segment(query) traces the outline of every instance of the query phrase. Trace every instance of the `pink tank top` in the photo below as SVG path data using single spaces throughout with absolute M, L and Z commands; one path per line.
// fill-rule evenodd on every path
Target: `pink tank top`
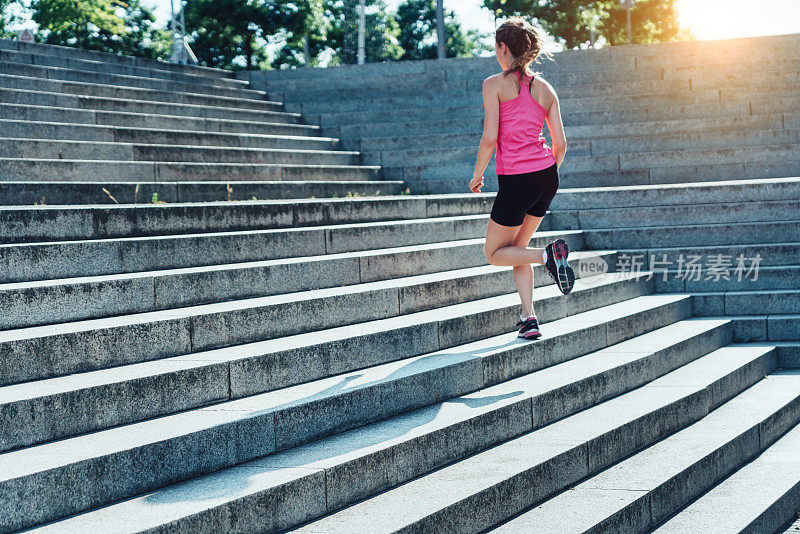
M 541 134 L 547 112 L 531 95 L 529 86 L 532 80 L 525 77 L 522 81 L 519 95 L 514 99 L 499 103 L 499 125 L 495 156 L 496 174 L 521 174 L 545 169 L 555 164 L 556 160 Z M 519 80 L 519 72 L 515 72 Z

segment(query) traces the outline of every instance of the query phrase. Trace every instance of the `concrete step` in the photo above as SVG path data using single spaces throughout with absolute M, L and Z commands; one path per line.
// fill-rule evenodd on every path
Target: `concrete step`
M 522 435 L 299 528 L 296 532 L 392 532 L 403 529 L 429 531 L 444 528 L 459 532 L 481 532 L 507 519 L 584 478 L 669 435 L 717 410 L 731 411 L 725 401 L 733 397 L 732 406 L 738 405 L 736 396 L 772 399 L 770 415 L 796 412 L 798 392 L 786 387 L 779 394 L 769 389 L 777 379 L 770 377 L 765 383 L 740 393 L 775 368 L 775 350 L 767 348 L 751 349 L 745 346 L 719 349 L 635 390 L 534 431 Z M 760 417 L 742 418 L 738 424 L 755 430 L 768 414 L 758 413 Z
M 165 79 L 183 82 L 199 83 L 229 88 L 239 88 L 247 86 L 247 82 L 233 78 L 187 72 L 179 72 L 157 68 L 142 67 L 128 64 L 117 64 L 101 61 L 82 59 L 71 57 L 63 57 L 47 53 L 32 53 L 0 49 L 0 61 L 81 70 L 89 70 L 94 72 Z
M 787 342 L 796 345 L 798 341 L 798 331 L 800 331 L 800 315 L 794 314 L 746 315 L 729 315 L 728 318 L 732 321 L 735 339 L 746 341 Z M 791 367 L 797 368 L 799 359 L 796 349 L 790 357 Z
M 710 534 L 736 532 L 780 532 L 788 524 L 796 519 L 800 500 L 800 458 L 797 453 L 800 449 L 800 426 L 795 426 L 751 462 L 743 467 L 669 519 L 654 532 L 664 534 L 694 530 L 706 532 Z
M 674 225 L 677 221 L 684 225 L 703 225 L 711 223 L 735 223 L 745 219 L 751 222 L 764 222 L 800 218 L 796 199 L 788 200 L 773 200 L 745 201 L 724 203 L 676 204 L 665 206 L 639 206 L 627 208 L 617 207 L 561 211 L 556 209 L 551 211 L 552 227 L 564 229 L 593 229 L 626 228 L 636 226 L 656 227 Z
M 282 103 L 267 100 L 262 96 L 242 92 L 236 96 L 209 95 L 198 92 L 167 90 L 156 90 L 148 88 L 140 88 L 106 84 L 52 80 L 34 77 L 0 74 L 0 87 L 7 89 L 12 89 L 83 96 L 90 96 L 151 102 L 160 102 L 180 104 L 241 108 L 270 111 L 283 111 L 284 107 Z
M 69 108 L 0 103 L 0 115 L 4 120 L 42 123 L 98 125 L 127 128 L 170 130 L 182 132 L 213 132 L 255 134 L 311 136 L 319 135 L 320 128 L 314 125 L 220 119 L 151 114 L 134 112 L 110 112 Z
M 683 146 L 679 137 L 662 136 L 645 138 L 629 138 L 626 146 L 623 140 L 604 141 L 599 140 L 571 142 L 568 155 L 559 171 L 566 174 L 580 172 L 648 169 L 677 166 L 682 167 L 689 161 L 705 161 L 707 165 L 739 163 L 777 159 L 790 159 L 800 153 L 800 130 L 775 130 L 762 132 L 736 132 L 723 135 L 717 134 L 684 135 Z M 395 149 L 365 152 L 364 163 L 394 168 L 430 166 L 435 169 L 435 163 L 470 162 L 474 165 L 478 141 L 459 146 L 439 146 L 435 144 L 419 149 Z
M 121 182 L 142 181 L 198 181 L 202 180 L 219 181 L 224 178 L 234 181 L 269 181 L 284 180 L 295 181 L 316 180 L 331 181 L 335 180 L 348 181 L 366 180 L 373 181 L 378 178 L 379 167 L 364 165 L 315 165 L 286 163 L 260 164 L 175 162 L 102 160 L 34 159 L 0 158 L 0 181 L 29 181 L 37 178 L 46 181 L 117 181 Z
M 124 392 L 136 390 L 142 396 L 155 394 L 164 387 L 164 380 L 175 381 L 173 388 L 187 380 L 170 370 L 186 371 L 185 366 L 173 364 L 194 360 L 191 368 L 195 374 L 217 373 L 227 364 L 202 362 L 207 355 L 171 358 L 33 382 L 0 387 L 0 413 L 14 413 L 18 416 L 3 421 L 4 432 L 0 441 L 0 450 L 9 450 L 122 424 L 141 420 L 207 404 L 203 402 L 190 405 L 162 406 L 155 412 L 149 408 L 129 410 L 122 407 L 109 411 L 106 402 L 116 397 L 103 392 L 109 388 Z M 400 309 L 402 315 L 485 299 L 491 296 L 507 296 L 503 301 L 511 301 L 509 290 L 515 289 L 506 276 L 501 278 L 497 269 L 493 272 L 485 268 L 442 273 L 435 276 L 415 277 L 396 280 L 391 284 L 409 293 L 431 292 L 423 302 L 418 298 L 401 298 Z M 549 291 L 537 298 L 536 304 L 543 316 L 557 319 L 561 311 L 553 311 L 559 291 Z M 296 378 L 249 383 L 248 395 L 264 392 L 296 384 Z M 59 405 L 68 416 L 55 425 L 36 423 L 43 410 L 52 410 Z M 463 281 L 468 281 L 473 277 L 477 278 L 454 299 L 446 292 Z M 308 374 L 288 366 L 282 376 L 303 376 Z M 243 396 L 237 383 L 228 388 L 236 398 Z M 395 311 L 371 320 L 378 321 L 401 316 Z M 275 354 L 265 355 L 261 346 L 260 361 L 275 360 Z M 73 417 L 74 407 L 82 405 L 82 415 Z M 255 357 L 238 362 L 246 366 L 254 363 Z M 128 402 L 124 394 L 116 401 L 120 403 Z M 499 333 L 508 329 L 508 324 L 495 330 Z M 287 346 L 285 339 L 272 344 Z M 237 345 L 236 350 L 240 352 L 249 348 Z M 190 389 L 201 385 L 202 381 L 195 385 L 185 384 Z M 624 292 L 624 286 L 632 283 L 625 282 L 618 286 Z M 604 302 L 602 297 L 594 296 L 596 302 Z M 152 376 L 151 382 L 140 379 Z M 191 397 L 204 397 L 195 392 Z M 358 286 L 349 286 L 355 293 Z M 326 331 L 337 326 L 327 326 Z M 285 313 L 292 313 L 288 306 Z M 481 282 L 489 287 L 480 287 Z M 361 366 L 365 361 L 357 360 Z M 220 377 L 212 378 L 216 382 Z
M 593 172 L 583 171 L 562 174 L 561 184 L 567 187 L 596 187 L 644 184 L 680 184 L 689 181 L 742 180 L 799 176 L 800 172 L 800 160 L 796 159 L 793 153 L 783 147 L 767 147 L 762 152 L 761 147 L 751 147 L 755 150 L 741 149 L 745 155 L 750 154 L 756 157 L 767 157 L 764 161 L 683 165 Z M 770 160 L 768 155 L 771 151 L 779 157 L 775 160 Z M 722 156 L 737 159 L 731 152 L 722 153 Z M 394 171 L 393 176 L 401 176 L 402 172 Z M 780 159 L 785 155 L 780 152 L 788 152 L 785 159 Z M 712 150 L 709 155 L 715 156 Z
M 400 195 L 392 197 L 378 197 L 284 201 L 250 201 L 235 203 L 189 203 L 134 206 L 117 205 L 109 206 L 54 206 L 0 207 L 0 243 L 12 243 L 186 234 L 264 229 L 293 228 L 360 223 L 383 223 L 413 219 L 434 221 L 442 216 L 487 215 L 491 207 L 490 200 L 486 195 L 444 197 Z
M 599 249 L 632 249 L 647 248 L 652 249 L 669 247 L 696 246 L 731 245 L 751 244 L 756 245 L 781 243 L 791 238 L 800 227 L 800 220 L 774 220 L 767 222 L 757 222 L 741 221 L 734 223 L 708 223 L 701 226 L 680 224 L 650 227 L 646 226 L 606 229 L 595 229 L 583 230 L 587 247 Z
M 28 499 L 29 506 L 5 507 L 2 515 L 8 528 L 21 528 L 79 512 L 186 479 L 251 460 L 284 449 L 487 387 L 481 369 L 491 361 L 499 363 L 503 358 L 445 352 L 431 357 L 424 355 L 408 361 L 396 362 L 345 375 L 147 421 L 11 452 L 0 455 L 1 472 L 0 485 L 17 495 L 38 494 L 37 505 Z M 606 324 L 616 317 L 643 313 L 643 318 L 634 322 L 639 328 L 625 328 L 620 341 L 685 317 L 685 297 L 671 300 L 641 299 L 608 312 L 600 322 Z M 347 391 L 335 386 L 343 381 L 352 382 L 354 375 L 362 378 L 361 386 L 354 382 Z M 74 489 L 66 500 L 59 483 L 68 480 Z M 81 475 L 80 467 L 91 466 L 91 480 Z M 50 474 L 53 483 L 41 484 L 45 472 Z M 343 409 L 345 405 L 362 407 L 357 410 Z M 612 342 L 596 340 L 604 346 Z M 379 396 L 384 402 L 374 402 Z
M 607 124 L 573 125 L 565 128 L 568 140 L 575 139 L 587 139 L 622 138 L 629 136 L 669 135 L 684 132 L 688 134 L 704 132 L 725 132 L 733 130 L 754 130 L 784 128 L 794 128 L 794 126 L 784 125 L 785 116 L 795 117 L 793 115 L 777 113 L 758 115 L 735 115 L 694 119 L 668 119 L 656 121 L 640 121 L 624 123 Z
M 258 297 L 386 280 L 412 272 L 419 275 L 454 269 L 473 268 L 477 277 L 486 279 L 486 291 L 491 292 L 502 286 L 507 293 L 515 289 L 506 270 L 487 267 L 476 239 L 446 243 L 431 247 L 407 247 L 416 252 L 400 269 L 392 268 L 398 254 L 410 255 L 412 250 L 401 251 L 394 249 L 283 260 L 275 260 L 179 269 L 55 280 L 0 284 L 0 300 L 3 304 L 4 314 L 0 319 L 0 330 L 167 309 L 176 307 Z M 574 261 L 602 262 L 613 267 L 616 263 L 613 252 L 600 251 L 589 253 L 573 252 Z M 535 269 L 537 287 L 552 280 L 542 268 L 538 265 Z M 382 269 L 359 269 L 364 262 L 369 265 L 384 264 Z M 462 282 L 465 289 L 480 281 L 471 279 Z M 460 291 L 448 297 L 460 301 Z M 537 237 L 536 242 L 542 246 L 547 243 Z M 399 309 L 407 311 L 409 306 L 402 304 Z M 433 283 L 439 279 L 431 274 Z
M 777 98 L 773 98 L 766 101 L 753 101 L 751 104 L 751 114 L 759 114 L 781 112 L 796 114 L 799 109 L 800 111 L 800 98 L 793 96 L 785 96 Z
M 103 160 L 107 161 L 180 162 L 246 164 L 273 164 L 334 165 L 358 165 L 361 159 L 359 152 L 326 149 L 316 146 L 305 146 L 295 141 L 299 147 L 292 147 L 291 142 L 285 143 L 288 147 L 268 148 L 159 144 L 154 143 L 146 144 L 117 142 L 61 140 L 57 138 L 43 138 L 33 139 L 0 137 L 0 158 L 33 160 L 62 159 L 89 161 Z
M 192 307 L 174 308 L 158 312 L 131 314 L 115 317 L 1 331 L 0 340 L 4 351 L 15 356 L 4 363 L 0 377 L 2 385 L 54 377 L 147 361 L 219 347 L 227 347 L 289 336 L 299 332 L 312 332 L 311 337 L 316 340 L 323 339 L 302 314 L 310 313 L 314 305 L 355 301 L 363 297 L 366 308 L 351 316 L 335 308 L 328 309 L 332 316 L 325 321 L 333 329 L 335 320 L 344 326 L 365 317 L 379 315 L 383 309 L 390 317 L 400 312 L 397 295 L 400 291 L 395 281 L 359 286 L 361 290 L 354 293 L 335 288 L 259 298 L 252 298 Z M 477 304 L 457 304 L 460 310 L 472 317 L 474 331 L 463 333 L 452 332 L 448 336 L 479 336 L 481 332 L 503 332 L 509 317 L 514 317 L 520 303 L 513 293 L 489 298 Z M 585 285 L 594 292 L 580 294 L 586 295 L 618 292 L 620 298 L 632 298 L 642 288 L 652 289 L 652 282 L 641 280 L 606 278 L 594 279 Z M 423 286 L 404 299 L 404 312 L 418 309 L 429 299 L 459 301 L 453 296 L 425 295 Z M 65 354 L 57 360 L 43 359 L 43 355 L 69 346 Z M 392 325 L 396 328 L 417 324 L 406 314 Z M 220 319 L 242 321 L 242 329 L 230 329 Z M 357 337 L 366 331 L 360 329 L 378 325 L 363 324 L 347 331 Z M 123 336 L 128 345 L 124 350 L 113 340 L 113 336 Z M 268 328 L 256 322 L 259 318 L 277 322 Z M 270 312 L 290 313 L 284 317 L 266 317 Z M 585 302 L 576 297 L 572 299 L 575 310 Z M 193 330 L 196 326 L 213 328 L 205 333 Z M 396 352 L 399 348 L 387 345 L 385 350 Z M 274 346 L 286 348 L 279 340 Z M 446 293 L 441 285 L 437 291 L 441 294 Z M 403 335 L 412 335 L 415 327 Z M 543 288 L 546 293 L 558 290 Z M 492 287 L 480 291 L 495 291 Z
M 105 126 L 99 125 L 0 119 L 0 126 L 4 138 L 35 139 L 63 139 L 79 141 L 113 142 L 143 144 L 153 144 L 238 147 L 243 148 L 290 148 L 332 150 L 340 146 L 337 139 L 318 136 L 318 129 L 309 128 L 305 133 L 292 128 L 289 135 L 266 134 L 229 133 L 216 131 L 195 131 Z
M 748 147 L 737 150 L 713 149 L 706 151 L 691 151 L 702 161 L 704 156 L 716 159 L 716 163 L 699 163 L 692 165 L 680 165 L 680 151 L 665 153 L 653 153 L 667 164 L 672 157 L 673 166 L 641 166 L 614 170 L 614 158 L 628 155 L 611 155 L 567 157 L 564 164 L 572 166 L 573 170 L 563 167 L 559 169 L 560 187 L 565 188 L 587 188 L 674 184 L 698 182 L 762 179 L 800 176 L 800 161 L 791 149 L 796 145 L 781 145 L 772 147 Z M 468 178 L 474 171 L 474 160 L 455 161 L 439 166 L 435 162 L 395 167 L 382 167 L 382 176 L 405 180 L 412 192 L 425 194 L 460 193 L 468 191 Z M 486 181 L 483 191 L 496 191 L 498 187 L 494 163 L 490 162 L 484 174 Z M 722 163 L 725 160 L 741 160 L 748 158 L 762 161 Z M 777 159 L 770 160 L 770 153 Z M 574 170 L 575 166 L 586 170 Z M 595 163 L 600 168 L 591 168 Z
M 477 83 L 472 83 L 468 86 L 456 86 L 451 92 L 449 83 L 444 85 L 435 93 L 436 88 L 426 88 L 425 94 L 420 94 L 419 88 L 404 95 L 388 96 L 380 92 L 367 92 L 362 94 L 380 95 L 369 99 L 357 98 L 354 94 L 352 99 L 330 99 L 325 95 L 309 98 L 301 102 L 287 102 L 286 106 L 289 111 L 307 114 L 357 113 L 365 109 L 392 109 L 396 110 L 461 106 L 481 106 L 481 94 Z M 688 91 L 688 81 L 685 88 L 680 90 L 643 93 L 632 93 L 624 90 L 610 91 L 606 94 L 587 91 L 588 94 L 566 91 L 558 94 L 562 111 L 577 112 L 592 110 L 598 107 L 614 109 L 667 105 L 683 105 L 699 103 L 712 103 L 720 101 L 720 91 L 716 88 Z M 728 99 L 738 100 L 746 96 L 737 97 L 733 94 L 725 93 Z M 791 86 L 782 94 L 791 94 Z M 591 106 L 593 100 L 597 105 Z
M 590 154 L 614 154 L 637 153 L 688 149 L 693 150 L 704 149 L 724 149 L 755 146 L 794 144 L 800 143 L 800 129 L 794 129 L 772 128 L 774 129 L 716 131 L 712 132 L 650 135 L 646 136 L 631 136 L 624 138 L 592 139 L 590 143 Z
M 2 320 L 7 327 L 29 325 L 36 321 L 54 323 L 109 315 L 140 312 L 157 309 L 246 298 L 370 282 L 448 270 L 485 266 L 481 238 L 424 245 L 286 259 L 269 260 L 98 276 L 12 283 L 0 285 L 4 309 L 8 313 Z M 613 253 L 590 253 L 608 259 L 611 266 Z M 38 311 L 35 318 L 25 311 L 25 304 Z M 536 279 L 537 286 L 549 281 L 549 277 L 543 276 Z M 538 247 L 547 244 L 537 236 L 533 241 Z M 96 295 L 105 295 L 103 300 L 96 299 Z
M 493 532 L 547 531 L 556 525 L 561 532 L 582 532 L 589 528 L 634 532 L 648 532 L 718 481 L 739 468 L 773 443 L 800 420 L 800 399 L 797 394 L 800 376 L 777 371 L 690 426 L 575 486 L 498 528 Z M 741 357 L 736 351 L 748 351 L 747 345 L 720 349 L 731 357 Z M 664 384 L 684 384 L 689 377 L 681 381 L 663 380 Z
M 669 247 L 658 246 L 654 243 L 634 249 L 618 249 L 620 256 L 629 264 L 633 262 L 642 265 L 642 270 L 662 272 L 665 268 L 676 269 L 682 255 L 685 274 L 688 261 L 701 265 L 706 265 L 721 255 L 725 258 L 730 256 L 736 264 L 740 255 L 748 268 L 754 261 L 760 268 L 766 266 L 789 266 L 799 264 L 796 260 L 800 247 L 800 243 L 774 240 L 755 243 L 706 245 L 694 243 Z M 697 275 L 693 271 L 691 279 Z
M 631 81 L 660 79 L 664 77 L 664 66 L 710 65 L 709 69 L 698 74 L 707 74 L 709 70 L 738 70 L 742 64 L 751 70 L 764 70 L 772 67 L 759 60 L 766 56 L 779 60 L 783 70 L 791 70 L 797 49 L 790 46 L 774 47 L 764 47 L 764 55 L 749 53 L 745 56 L 737 55 L 737 61 L 719 64 L 724 55 L 707 54 L 702 62 L 696 56 L 661 54 L 656 59 L 651 57 L 639 64 L 633 55 L 624 55 L 613 58 L 613 53 L 601 59 L 589 59 L 609 52 L 600 50 L 580 51 L 582 57 L 569 59 L 570 51 L 555 54 L 555 61 L 542 60 L 534 66 L 534 70 L 541 71 L 550 82 L 556 81 L 561 85 L 573 84 L 577 85 L 625 80 Z M 412 65 L 391 65 L 380 69 L 373 66 L 360 72 L 356 69 L 313 69 L 308 72 L 268 71 L 242 74 L 256 85 L 265 86 L 269 91 L 292 93 L 313 92 L 322 86 L 334 88 L 341 91 L 360 85 L 366 87 L 379 86 L 381 79 L 386 82 L 385 88 L 390 88 L 405 81 L 425 85 L 445 80 L 451 83 L 468 80 L 480 80 L 501 71 L 494 58 L 472 58 L 439 62 L 422 62 Z M 671 78 L 679 77 L 680 71 L 670 71 Z M 697 76 L 697 71 L 686 71 Z
M 562 117 L 565 126 L 593 124 L 607 124 L 645 121 L 670 120 L 677 116 L 693 118 L 751 115 L 750 95 L 742 95 L 742 100 L 736 101 L 719 102 L 719 96 L 706 92 L 703 97 L 688 95 L 668 96 L 664 97 L 657 95 L 663 101 L 652 103 L 649 107 L 644 103 L 632 107 L 621 98 L 617 104 L 606 106 L 599 112 L 596 99 L 582 99 L 582 104 L 574 100 L 570 102 L 571 107 L 562 108 Z M 325 128 L 345 125 L 390 122 L 437 120 L 443 120 L 449 117 L 461 119 L 468 118 L 483 118 L 483 108 L 478 104 L 459 104 L 455 101 L 451 105 L 427 107 L 409 107 L 399 111 L 391 108 L 361 109 L 357 114 L 353 110 L 337 111 L 330 113 L 303 113 L 308 120 Z M 757 107 L 752 114 L 774 114 L 793 109 L 794 100 Z
M 0 74 L 5 75 L 20 76 L 69 82 L 76 82 L 148 89 L 163 91 L 177 91 L 210 95 L 217 95 L 235 98 L 266 99 L 266 92 L 252 89 L 247 85 L 242 85 L 235 87 L 221 87 L 204 83 L 200 81 L 180 81 L 146 77 L 97 72 L 92 70 L 84 70 L 0 61 Z
M 677 265 L 669 265 L 654 274 L 658 292 L 690 292 L 694 294 L 705 292 L 738 291 L 768 290 L 773 292 L 779 290 L 788 290 L 796 287 L 800 274 L 800 265 L 781 265 L 765 266 L 759 265 L 757 275 L 749 270 L 754 258 L 744 255 L 741 268 L 737 257 L 717 256 L 713 264 L 710 255 L 702 265 L 704 271 L 688 273 L 684 265 L 680 272 L 676 269 Z M 661 256 L 656 256 L 653 263 L 659 263 Z
M 742 117 L 722 117 L 715 119 L 695 119 L 684 121 L 636 122 L 630 123 L 566 128 L 566 133 L 569 143 L 569 155 L 575 154 L 576 143 L 590 143 L 591 149 L 598 153 L 609 152 L 613 149 L 621 152 L 654 150 L 649 146 L 658 146 L 659 142 L 675 148 L 697 147 L 697 143 L 710 142 L 719 143 L 718 139 L 736 139 L 738 144 L 765 144 L 738 138 L 744 132 L 749 132 L 757 138 L 761 135 L 777 135 L 783 131 L 797 132 L 797 128 L 783 129 L 783 114 Z M 453 147 L 477 146 L 481 135 L 480 127 L 471 131 L 442 133 L 441 128 L 429 128 L 423 123 L 418 127 L 408 125 L 417 133 L 410 135 L 371 137 L 366 133 L 361 139 L 347 140 L 347 148 L 369 153 L 393 150 L 427 149 L 432 146 Z M 549 135 L 545 128 L 543 133 L 550 146 Z M 685 140 L 683 144 L 675 143 L 682 135 Z M 631 144 L 624 144 L 625 139 Z
M 599 84 L 586 83 L 575 86 L 562 86 L 552 81 L 559 95 L 562 114 L 567 115 L 599 109 L 621 110 L 724 102 L 731 103 L 756 100 L 766 94 L 779 97 L 789 97 L 795 94 L 800 83 L 800 70 L 788 72 L 776 70 L 749 74 L 759 76 L 755 84 L 750 77 L 734 86 L 701 86 L 690 88 L 690 80 L 676 80 L 671 83 L 660 80 L 644 82 L 630 82 L 621 87 L 619 82 Z M 420 94 L 419 85 L 406 82 L 402 85 L 395 85 L 386 90 L 386 82 L 373 88 L 354 86 L 349 91 L 329 88 L 311 93 L 280 93 L 289 111 L 307 114 L 357 113 L 366 110 L 392 109 L 396 112 L 408 109 L 450 107 L 481 107 L 480 79 L 464 82 L 448 82 L 442 81 L 426 84 L 424 94 Z M 364 94 L 375 95 L 365 99 Z
M 782 178 L 704 182 L 693 182 L 677 184 L 669 184 L 603 187 L 559 188 L 558 193 L 551 203 L 551 210 L 595 210 L 603 208 L 624 208 L 666 206 L 690 204 L 695 205 L 724 202 L 734 202 L 746 199 L 753 201 L 763 201 L 800 199 L 800 177 L 786 177 Z
M 501 384 L 338 435 L 184 483 L 44 527 L 71 533 L 94 522 L 125 531 L 152 501 L 171 495 L 175 501 L 186 501 L 176 497 L 190 491 L 209 496 L 202 507 L 160 507 L 157 514 L 144 514 L 149 520 L 144 529 L 169 524 L 183 530 L 203 521 L 223 531 L 234 526 L 224 519 L 215 522 L 210 517 L 223 518 L 236 516 L 238 525 L 255 530 L 270 531 L 285 529 L 406 481 L 411 478 L 540 427 L 551 419 L 572 415 L 584 407 L 627 391 L 702 355 L 715 348 L 724 329 L 724 323 L 706 323 L 682 321 L 594 352 L 580 349 L 585 355 L 563 363 L 553 362 L 550 366 L 512 381 L 517 390 L 509 393 L 509 385 Z M 247 513 L 254 503 L 266 498 L 274 499 L 278 490 L 296 495 L 298 482 L 317 470 L 325 469 L 329 478 L 318 477 L 311 488 L 304 484 L 306 498 L 303 507 L 285 506 L 279 516 Z M 624 348 L 650 339 L 648 350 L 629 354 Z M 225 488 L 240 487 L 239 491 L 222 491 L 217 498 L 210 498 L 209 488 L 221 486 Z M 485 356 L 491 350 L 485 342 L 473 345 Z M 530 417 L 532 398 L 543 410 Z M 253 484 L 238 485 L 244 475 L 259 481 Z M 526 347 L 537 352 L 546 340 Z M 672 360 L 665 359 L 668 346 L 677 357 Z M 361 484 L 348 484 L 356 478 Z M 665 335 L 675 333 L 668 341 Z
M 779 315 L 793 315 L 800 314 L 800 290 L 795 289 L 765 290 L 758 290 L 752 289 L 744 291 L 716 291 L 694 292 L 695 306 L 695 313 L 700 316 L 717 316 L 750 314 Z
M 65 94 L 52 92 L 0 88 L 0 102 L 42 106 L 84 109 L 99 111 L 145 113 L 150 114 L 238 120 L 296 124 L 300 122 L 300 115 L 283 111 L 275 111 L 252 109 L 242 103 L 237 107 L 188 104 L 126 99 Z
M 207 202 L 284 199 L 356 197 L 401 194 L 405 187 L 404 183 L 399 181 L 280 181 L 244 182 L 240 181 L 220 182 L 87 182 L 0 181 L 0 198 L 3 205 L 30 205 L 143 204 L 152 203 L 153 197 L 159 202 L 173 203 L 182 202 Z
M 671 167 L 675 166 L 680 167 L 685 165 L 687 160 L 691 162 L 701 161 L 707 164 L 723 164 L 765 162 L 796 159 L 800 153 L 800 144 L 790 142 L 781 144 L 767 145 L 745 146 L 738 147 L 694 150 L 679 150 L 648 152 L 639 152 L 619 155 L 619 169 Z M 576 170 L 590 170 L 579 163 L 575 163 Z M 580 158 L 576 157 L 569 161 L 575 161 Z M 591 161 L 603 161 L 597 160 L 593 157 Z
M 734 75 L 746 76 L 752 71 L 752 65 L 734 61 L 724 62 L 710 57 L 710 60 L 702 63 L 680 63 L 663 67 L 663 77 L 665 80 L 675 78 L 683 78 L 701 75 L 705 72 L 713 72 L 718 74 L 722 73 Z M 789 57 L 773 57 L 769 59 L 771 69 L 787 72 L 797 72 L 800 68 L 800 59 L 796 55 L 796 51 Z
M 217 265 L 239 262 L 294 258 L 438 243 L 483 237 L 488 219 L 486 215 L 460 216 L 292 228 L 124 238 L 0 245 L 0 261 L 5 268 L 0 272 L 3 283 L 67 278 L 131 272 Z M 543 232 L 536 234 L 542 240 L 560 237 L 567 239 L 573 251 L 582 248 L 582 231 Z M 202 255 L 195 254 L 197 250 L 204 250 Z
M 144 58 L 120 55 L 68 47 L 46 44 L 21 42 L 16 40 L 0 39 L 0 49 L 49 55 L 58 57 L 82 59 L 97 62 L 128 65 L 133 65 L 179 73 L 183 72 L 218 78 L 234 78 L 233 73 L 226 70 L 194 65 L 186 65 L 166 62 Z

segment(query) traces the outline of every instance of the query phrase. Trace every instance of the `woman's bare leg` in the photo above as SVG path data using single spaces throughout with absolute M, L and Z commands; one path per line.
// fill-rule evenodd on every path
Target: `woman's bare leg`
M 487 260 L 493 265 L 502 266 L 520 266 L 534 263 L 543 265 L 543 248 L 530 248 L 515 244 L 515 240 L 520 229 L 526 225 L 524 220 L 521 226 L 509 227 L 500 225 L 490 219 L 488 225 L 485 245 L 484 249 Z M 525 220 L 537 218 L 536 227 L 543 218 L 526 215 Z
M 515 280 L 521 301 L 522 313 L 525 317 L 533 315 L 532 297 L 533 289 L 533 273 L 530 263 L 542 263 L 542 255 L 543 249 L 527 248 L 529 241 L 543 218 L 526 215 L 521 226 L 509 227 L 500 225 L 491 220 L 487 229 L 485 252 L 488 261 L 493 265 L 512 266 Z
M 513 266 L 514 277 L 517 289 L 520 295 L 522 311 L 522 316 L 529 317 L 535 314 L 533 307 L 533 297 L 534 279 L 532 266 L 530 264 Z M 512 246 L 527 247 L 533 234 L 536 230 L 543 218 L 526 215 L 522 225 L 519 229 Z

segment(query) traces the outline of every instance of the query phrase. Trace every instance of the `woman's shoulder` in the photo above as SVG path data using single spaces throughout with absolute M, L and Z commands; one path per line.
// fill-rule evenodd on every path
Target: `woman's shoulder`
M 547 94 L 553 97 L 553 98 L 557 98 L 556 92 L 552 85 L 544 78 L 540 75 L 536 75 L 534 79 L 534 84 L 538 84 L 539 87 Z

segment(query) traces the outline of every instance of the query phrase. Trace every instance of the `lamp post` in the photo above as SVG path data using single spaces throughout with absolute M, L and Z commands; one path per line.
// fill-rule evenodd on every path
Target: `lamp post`
M 365 64 L 365 0 L 360 0 L 359 13 L 358 37 L 358 41 L 357 64 Z
M 627 29 L 628 43 L 631 44 L 632 42 L 632 34 L 631 13 L 631 9 L 634 3 L 634 0 L 621 0 L 626 9 L 627 15 Z
M 438 58 L 442 59 L 446 57 L 445 38 L 444 17 L 443 0 L 437 0 L 436 9 L 437 30 L 438 38 Z

